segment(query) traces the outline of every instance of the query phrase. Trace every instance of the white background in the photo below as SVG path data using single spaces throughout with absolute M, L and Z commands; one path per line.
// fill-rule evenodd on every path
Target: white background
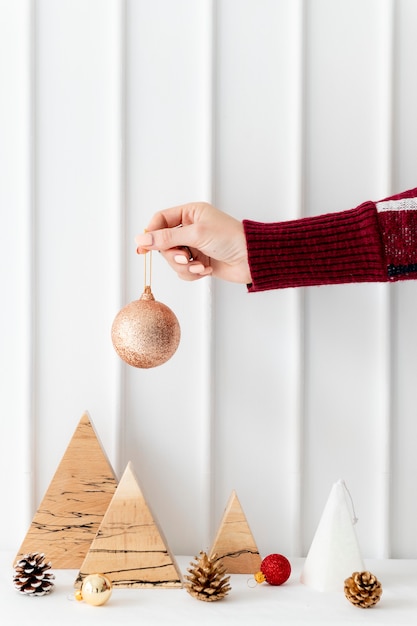
M 239 218 L 273 221 L 351 208 L 368 199 L 376 200 L 416 185 L 417 106 L 416 47 L 417 2 L 405 0 L 0 0 L 0 209 L 1 327 L 0 374 L 2 507 L 0 549 L 17 550 L 83 412 L 87 410 L 118 477 L 130 460 L 173 552 L 187 555 L 209 547 L 232 489 L 236 490 L 262 555 L 275 551 L 294 556 L 305 556 L 333 482 L 343 477 L 351 491 L 359 521 L 357 531 L 364 557 L 416 558 L 416 474 L 416 284 L 335 286 L 248 294 L 244 286 L 209 281 L 181 283 L 159 256 L 154 254 L 153 295 L 175 310 L 183 331 L 180 347 L 169 363 L 152 370 L 136 370 L 122 364 L 110 342 L 111 321 L 124 304 L 140 296 L 143 286 L 143 258 L 136 256 L 134 240 L 156 210 L 187 201 L 208 200 Z

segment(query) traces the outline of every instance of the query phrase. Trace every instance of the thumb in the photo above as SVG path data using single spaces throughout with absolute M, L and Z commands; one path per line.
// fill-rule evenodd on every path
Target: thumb
M 167 228 L 143 233 L 135 236 L 135 241 L 138 248 L 138 252 L 145 252 L 149 250 L 159 250 L 163 251 L 183 245 L 187 245 L 184 242 L 186 238 L 186 234 L 183 232 L 188 230 L 188 226 L 184 228 L 180 227 L 175 227 L 173 228 Z

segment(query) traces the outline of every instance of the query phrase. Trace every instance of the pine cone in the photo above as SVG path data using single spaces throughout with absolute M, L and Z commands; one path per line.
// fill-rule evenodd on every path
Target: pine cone
M 216 559 L 215 555 L 210 559 L 205 552 L 200 552 L 200 557 L 195 557 L 196 562 L 191 562 L 191 566 L 187 571 L 191 574 L 185 576 L 186 580 L 185 587 L 190 594 L 197 599 L 204 601 L 215 601 L 223 599 L 231 589 L 229 584 L 230 576 L 225 576 L 226 571 L 221 561 Z
M 382 589 L 381 584 L 374 575 L 367 571 L 362 572 L 354 572 L 351 577 L 345 580 L 344 585 L 344 590 L 346 598 L 354 605 L 363 608 L 368 608 L 373 606 L 381 599 Z
M 55 575 L 48 571 L 51 567 L 51 562 L 45 562 L 44 553 L 30 553 L 23 556 L 14 566 L 15 572 L 13 580 L 15 588 L 20 592 L 32 596 L 40 596 L 45 595 L 51 592 L 54 584 Z

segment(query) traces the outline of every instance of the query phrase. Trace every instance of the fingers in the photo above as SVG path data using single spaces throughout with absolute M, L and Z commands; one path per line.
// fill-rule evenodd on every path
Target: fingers
M 142 253 L 150 249 L 167 250 L 174 247 L 185 245 L 193 245 L 198 243 L 198 229 L 197 225 L 202 219 L 203 215 L 211 215 L 215 208 L 205 202 L 198 202 L 196 203 L 190 203 L 166 209 L 154 214 L 147 227 L 145 233 L 136 237 L 138 252 Z
M 184 215 L 190 205 L 183 205 L 174 207 L 155 213 L 151 219 L 148 225 L 146 230 L 149 231 L 159 230 L 165 228 L 174 228 L 183 224 L 184 219 Z
M 192 224 L 199 220 L 204 212 L 213 208 L 212 206 L 205 202 L 194 202 L 172 207 L 155 213 L 151 219 L 146 229 L 148 231 L 154 231 L 167 228 L 173 228 Z
M 175 262 L 183 265 L 187 265 L 190 262 L 194 261 L 194 257 L 192 252 L 190 248 L 187 246 L 181 246 L 178 250 L 178 254 L 175 254 L 173 258 Z
M 182 280 L 193 281 L 203 277 L 211 275 L 214 269 L 209 264 L 205 265 L 200 261 L 190 260 L 186 250 L 169 250 L 168 252 L 162 253 L 166 261 Z
M 156 250 L 165 251 L 173 248 L 182 247 L 185 245 L 185 241 L 189 242 L 193 238 L 188 229 L 192 228 L 190 225 L 189 227 L 179 228 L 164 228 L 151 232 L 146 232 L 142 234 L 136 235 L 135 239 L 138 253 L 142 253 L 151 250 Z
M 186 258 L 188 262 L 190 262 L 194 260 L 193 254 L 191 250 L 188 246 L 181 246 L 180 249 L 185 252 L 186 252 L 187 256 Z M 181 257 L 181 261 L 179 262 L 183 262 L 182 257 L 183 259 L 183 255 L 178 255 Z
M 216 210 L 210 205 L 203 202 L 182 205 L 161 211 L 152 217 L 145 232 L 135 237 L 138 253 L 142 254 L 152 250 L 158 250 L 164 257 L 180 278 L 188 281 L 198 279 L 213 274 L 213 267 L 211 266 L 210 249 L 207 243 L 207 232 L 204 236 L 204 228 L 202 224 L 207 222 Z
M 187 246 L 182 244 L 185 230 L 186 232 L 185 237 L 189 242 L 189 236 L 187 236 L 187 232 L 192 226 L 181 228 L 167 228 L 161 229 L 155 232 L 146 232 L 135 237 L 138 253 L 142 254 L 152 250 L 159 250 L 172 268 L 182 280 L 193 281 L 212 274 L 213 270 L 207 257 L 203 257 L 203 261 L 199 259 L 195 259 L 192 250 Z
M 135 236 L 135 240 L 137 247 L 137 254 L 143 254 L 149 251 L 153 245 L 154 240 L 153 239 L 153 234 L 145 232 L 143 234 Z

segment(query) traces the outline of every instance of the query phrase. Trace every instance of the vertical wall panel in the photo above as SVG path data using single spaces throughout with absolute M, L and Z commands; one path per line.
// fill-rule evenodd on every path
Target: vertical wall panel
M 380 314 L 382 318 L 381 329 L 381 343 L 384 348 L 382 354 L 379 428 L 380 436 L 378 442 L 380 453 L 380 473 L 378 494 L 380 499 L 379 514 L 381 520 L 377 541 L 379 545 L 379 556 L 387 558 L 391 555 L 391 509 L 392 499 L 391 494 L 392 472 L 392 427 L 394 394 L 395 394 L 392 363 L 394 343 L 393 328 L 393 319 L 395 290 L 388 285 L 382 285 L 380 289 Z M 380 195 L 386 197 L 394 193 L 393 184 L 393 115 L 394 97 L 393 90 L 396 59 L 396 26 L 395 3 L 391 0 L 386 0 L 380 7 L 381 15 L 379 26 L 379 82 L 380 86 L 379 99 L 380 144 L 379 149 Z
M 33 332 L 34 312 L 33 295 L 33 280 L 35 273 L 33 254 L 33 223 L 34 217 L 33 158 L 33 88 L 34 74 L 33 59 L 34 29 L 32 5 L 29 0 L 22 0 L 12 3 L 3 0 L 0 4 L 0 82 L 1 88 L 0 109 L 0 256 L 2 303 L 0 316 L 1 338 L 0 363 L 0 389 L 2 424 L 2 433 L 0 439 L 0 468 L 4 481 L 3 498 L 5 502 L 13 502 L 13 515 L 1 519 L 1 548 L 6 549 L 25 532 L 33 511 L 34 499 L 34 451 L 33 447 L 34 423 L 33 353 L 35 338 Z
M 414 0 L 397 0 L 395 4 L 396 10 L 396 26 L 397 60 L 393 79 L 394 95 L 394 136 L 393 140 L 395 157 L 394 164 L 395 181 L 399 188 L 409 189 L 415 186 L 415 147 L 417 139 L 417 129 L 413 121 L 413 115 L 417 101 L 417 87 L 413 63 L 415 59 L 414 33 L 417 16 L 417 7 Z
M 216 426 L 216 514 L 218 520 L 231 490 L 236 489 L 263 553 L 272 548 L 293 547 L 294 529 L 292 515 L 296 505 L 293 498 L 294 472 L 293 447 L 287 443 L 294 437 L 295 399 L 293 394 L 299 372 L 297 344 L 299 325 L 296 315 L 297 306 L 290 292 L 249 294 L 240 286 L 216 284 Z M 294 182 L 300 174 L 297 156 L 299 124 L 299 67 L 294 67 L 292 59 L 299 59 L 299 51 L 293 58 L 294 40 L 300 42 L 298 17 L 295 12 L 298 5 L 291 2 L 219 2 L 218 11 L 216 182 L 216 204 L 240 218 L 270 221 L 295 217 L 299 211 L 299 190 L 294 191 Z
M 208 199 L 207 167 L 209 158 L 207 116 L 211 110 L 207 98 L 210 46 L 206 30 L 211 8 L 205 2 L 159 0 L 151 2 L 127 2 L 128 43 L 127 54 L 128 81 L 127 100 L 128 218 L 127 229 L 132 247 L 127 249 L 128 279 L 127 300 L 138 298 L 143 288 L 143 260 L 134 253 L 134 234 L 142 232 L 154 211 L 183 202 Z M 134 462 L 147 494 L 173 548 L 180 552 L 198 549 L 207 538 L 208 527 L 206 497 L 201 496 L 210 489 L 211 478 L 203 464 L 208 462 L 209 443 L 201 441 L 203 433 L 209 436 L 208 407 L 202 405 L 202 398 L 210 402 L 207 386 L 212 381 L 201 378 L 207 366 L 206 325 L 208 311 L 201 308 L 207 304 L 201 293 L 202 285 L 182 283 L 177 278 L 158 255 L 153 254 L 152 290 L 156 299 L 164 302 L 176 312 L 182 329 L 181 343 L 174 357 L 162 367 L 149 370 L 135 370 L 131 368 L 126 372 L 128 417 L 126 455 Z
M 351 285 L 339 290 L 331 287 L 308 290 L 308 334 L 306 439 L 307 443 L 305 550 L 309 544 L 332 481 L 344 477 L 356 499 L 360 520 L 358 532 L 368 551 L 377 553 L 380 539 L 373 530 L 379 528 L 382 492 L 379 488 L 386 478 L 382 473 L 380 439 L 373 434 L 382 430 L 381 422 L 386 411 L 387 325 L 384 321 L 386 306 L 379 285 Z M 381 81 L 387 77 L 381 70 L 382 59 L 386 59 L 386 42 L 382 41 L 383 12 L 376 11 L 378 3 L 367 2 L 335 3 L 320 1 L 309 5 L 308 35 L 309 56 L 307 184 L 306 200 L 311 214 L 351 208 L 366 199 L 384 197 L 387 186 L 381 186 L 381 150 L 387 151 L 386 145 L 381 146 L 380 120 L 385 101 L 380 106 L 374 94 L 385 94 Z M 362 490 L 363 472 L 370 476 L 376 488 L 366 495 Z
M 415 309 L 416 291 L 414 283 L 396 285 L 395 315 L 394 335 L 396 342 L 393 355 L 392 370 L 396 388 L 395 401 L 393 408 L 393 443 L 392 498 L 391 518 L 392 522 L 392 554 L 398 557 L 408 557 L 417 555 L 417 541 L 411 520 L 415 519 L 417 512 L 417 500 L 412 478 L 417 474 L 417 460 L 414 447 L 416 422 L 416 387 L 415 382 L 417 342 L 417 333 L 414 313 Z M 411 0 L 400 0 L 397 4 L 396 25 L 397 57 L 396 70 L 394 78 L 394 155 L 394 178 L 396 187 L 406 189 L 416 186 L 416 168 L 415 147 L 417 139 L 417 126 L 413 121 L 417 103 L 417 86 L 412 65 L 416 57 L 414 32 L 417 21 L 417 4 Z
M 291 461 L 289 493 L 288 520 L 291 530 L 289 554 L 302 555 L 303 504 L 304 434 L 305 408 L 305 330 L 306 320 L 305 289 L 293 290 L 292 299 L 293 344 L 291 351 L 292 361 L 289 357 L 290 371 L 292 407 L 288 417 L 290 425 L 289 445 L 291 446 Z M 305 158 L 306 136 L 305 128 L 307 63 L 306 52 L 306 0 L 299 0 L 291 3 L 291 11 L 289 22 L 290 40 L 293 46 L 290 54 L 292 69 L 292 83 L 290 88 L 292 116 L 290 126 L 292 139 L 289 152 L 292 165 L 288 167 L 292 190 L 293 219 L 302 218 L 305 214 Z
M 397 391 L 393 408 L 393 438 L 392 445 L 393 455 L 391 488 L 392 492 L 391 511 L 392 549 L 391 554 L 399 558 L 413 558 L 417 553 L 417 542 L 412 522 L 417 513 L 417 501 L 414 483 L 414 477 L 417 472 L 417 462 L 414 443 L 415 438 L 417 398 L 415 380 L 417 341 L 417 333 L 415 321 L 415 286 L 411 282 L 400 287 L 396 304 L 396 309 L 394 333 L 397 339 L 396 350 L 393 355 L 393 375 Z
M 201 281 L 200 292 L 200 300 L 201 320 L 199 330 L 201 346 L 200 389 L 200 403 L 198 408 L 201 415 L 200 444 L 200 469 L 201 545 L 210 545 L 215 530 L 214 509 L 214 466 L 215 462 L 214 435 L 214 406 L 215 402 L 214 373 L 214 297 L 213 280 Z M 204 173 L 200 197 L 211 203 L 215 203 L 215 100 L 216 96 L 215 81 L 217 6 L 216 0 L 205 0 L 201 14 L 202 62 L 201 72 L 203 77 L 202 90 L 202 169 Z
M 109 101 L 112 114 L 112 123 L 108 131 L 113 143 L 112 158 L 112 179 L 109 218 L 110 241 L 112 248 L 109 252 L 109 263 L 107 279 L 109 300 L 113 307 L 110 315 L 114 315 L 126 304 L 126 258 L 127 236 L 126 230 L 127 212 L 126 189 L 127 183 L 126 138 L 127 127 L 126 112 L 127 71 L 126 64 L 126 0 L 112 0 L 109 5 L 108 18 L 110 26 L 108 40 L 109 49 L 112 51 L 109 57 L 109 74 L 112 80 L 112 88 L 106 96 Z M 126 462 L 125 447 L 126 408 L 125 369 L 123 362 L 112 353 L 112 367 L 109 392 L 113 403 L 109 415 L 113 428 L 113 433 L 110 437 L 111 447 L 110 452 L 114 461 L 114 469 L 120 476 L 124 470 Z
M 40 0 L 37 4 L 36 73 L 37 77 L 36 124 L 37 221 L 36 246 L 38 272 L 37 281 L 37 320 L 38 346 L 36 361 L 38 428 L 37 433 L 38 482 L 37 497 L 41 497 L 84 410 L 89 411 L 111 461 L 115 461 L 114 426 L 117 389 L 117 359 L 109 340 L 111 323 L 120 303 L 119 278 L 114 274 L 118 263 L 117 246 L 114 239 L 116 215 L 120 209 L 120 68 L 115 60 L 120 58 L 116 4 L 113 0 L 85 2 Z

